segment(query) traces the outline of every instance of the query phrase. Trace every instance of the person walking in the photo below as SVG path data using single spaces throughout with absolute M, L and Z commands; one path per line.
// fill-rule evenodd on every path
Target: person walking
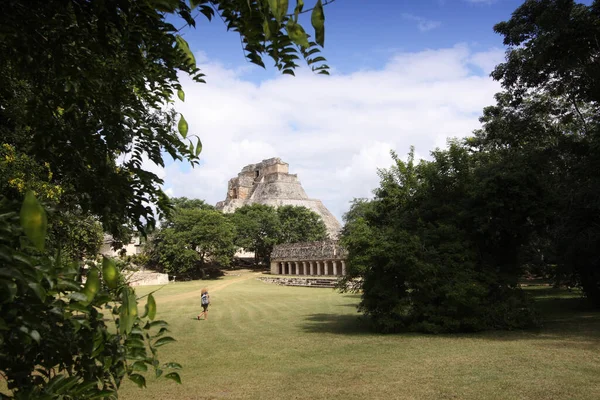
M 210 297 L 207 289 L 203 288 L 202 290 L 201 288 L 201 305 L 203 309 L 203 310 L 197 318 L 200 320 L 202 315 L 203 315 L 205 320 L 207 319 L 208 311 L 208 307 L 210 303 Z

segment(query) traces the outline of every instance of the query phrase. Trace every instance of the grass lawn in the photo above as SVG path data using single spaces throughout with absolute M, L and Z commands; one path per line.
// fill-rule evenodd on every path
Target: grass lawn
M 530 288 L 538 297 L 545 321 L 542 330 L 534 332 L 489 332 L 466 335 L 422 335 L 418 334 L 378 335 L 369 332 L 359 319 L 355 307 L 359 296 L 341 294 L 329 289 L 278 286 L 257 281 L 253 272 L 216 280 L 175 283 L 165 287 L 155 294 L 158 305 L 158 318 L 168 320 L 177 342 L 161 348 L 161 360 L 182 363 L 182 385 L 162 379 L 148 378 L 148 389 L 139 389 L 132 383 L 126 383 L 119 394 L 122 399 L 447 399 L 600 399 L 600 312 L 585 311 L 577 295 L 546 288 Z M 198 321 L 200 290 L 204 285 L 210 289 L 212 303 L 207 321 Z M 146 293 L 156 287 L 138 288 L 138 294 Z

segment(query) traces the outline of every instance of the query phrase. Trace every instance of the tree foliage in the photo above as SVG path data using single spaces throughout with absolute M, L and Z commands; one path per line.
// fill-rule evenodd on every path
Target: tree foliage
M 600 206 L 597 200 L 600 195 L 600 102 L 600 48 L 598 40 L 600 36 L 600 2 L 596 0 L 590 6 L 570 1 L 541 1 L 527 1 L 517 9 L 510 20 L 496 25 L 495 30 L 504 36 L 504 43 L 509 46 L 506 61 L 495 69 L 493 76 L 501 81 L 511 101 L 500 105 L 485 115 L 487 125 L 497 127 L 503 115 L 509 115 L 516 123 L 504 130 L 505 136 L 510 135 L 534 148 L 529 139 L 539 142 L 531 156 L 537 158 L 544 157 L 551 159 L 543 164 L 546 168 L 536 168 L 537 179 L 553 184 L 545 195 L 556 200 L 547 215 L 551 220 L 540 240 L 553 250 L 548 254 L 562 277 L 570 277 L 574 283 L 582 287 L 587 297 L 596 305 L 600 305 Z M 527 117 L 520 112 L 525 109 L 529 111 L 528 116 L 535 114 L 535 121 L 543 121 L 535 128 L 536 137 L 530 133 L 522 139 L 517 124 L 528 125 Z M 491 136 L 485 144 L 497 139 Z
M 590 6 L 559 0 L 529 0 L 517 9 L 510 20 L 496 25 L 495 30 L 504 35 L 508 49 L 506 61 L 498 66 L 492 74 L 506 90 L 496 95 L 496 104 L 484 109 L 481 129 L 462 142 L 454 141 L 445 149 L 432 152 L 432 160 L 415 163 L 411 155 L 406 163 L 394 155 L 395 166 L 381 172 L 381 182 L 372 201 L 356 201 L 347 215 L 342 239 L 349 251 L 348 279 L 361 278 L 363 293 L 360 307 L 382 332 L 409 329 L 431 332 L 518 328 L 535 324 L 537 317 L 518 286 L 519 278 L 532 271 L 544 272 L 560 283 L 579 285 L 593 304 L 600 305 L 600 211 L 597 200 L 600 194 L 598 75 L 600 4 L 597 0 Z
M 208 205 L 201 200 L 191 200 L 184 198 L 174 198 L 173 203 L 177 205 L 167 219 L 163 222 L 163 226 L 152 238 L 149 254 L 151 263 L 163 271 L 172 274 L 183 274 L 190 273 L 203 268 L 207 262 L 213 262 L 223 266 L 229 266 L 236 249 L 234 245 L 235 229 L 233 224 L 219 211 Z
M 139 373 L 153 368 L 157 377 L 168 371 L 165 377 L 180 382 L 179 374 L 173 370 L 182 367 L 175 363 L 161 364 L 157 356 L 158 348 L 175 340 L 166 335 L 168 325 L 165 321 L 155 320 L 156 304 L 152 295 L 148 295 L 144 310 L 138 310 L 138 298 L 122 277 L 113 260 L 104 258 L 102 266 L 88 262 L 85 285 L 81 283 L 78 264 L 63 259 L 59 250 L 54 257 L 44 254 L 46 238 L 46 212 L 29 191 L 19 213 L 14 210 L 14 203 L 3 197 L 0 201 L 0 255 L 2 262 L 0 273 L 0 371 L 15 399 L 85 398 L 116 398 L 118 388 L 126 376 L 140 386 L 145 386 L 145 377 Z M 116 331 L 109 326 L 113 323 L 116 327 Z
M 284 243 L 291 243 L 323 240 L 327 238 L 326 227 L 320 216 L 308 208 L 301 206 L 283 206 L 276 208 L 267 205 L 257 204 L 251 204 L 238 208 L 230 217 L 236 228 L 236 235 L 235 244 L 247 251 L 255 253 L 255 263 L 268 263 L 274 245 Z
M 360 309 L 371 318 L 376 328 L 384 332 L 407 330 L 434 332 L 475 331 L 485 329 L 508 329 L 528 326 L 535 319 L 527 301 L 516 287 L 513 257 L 519 250 L 519 244 L 512 236 L 513 230 L 495 223 L 492 217 L 487 227 L 481 226 L 477 218 L 483 214 L 490 215 L 502 208 L 501 204 L 510 198 L 511 194 L 494 193 L 495 206 L 478 197 L 477 157 L 458 143 L 453 143 L 448 150 L 432 152 L 433 161 L 425 161 L 415 164 L 412 151 L 406 163 L 393 154 L 395 163 L 390 169 L 380 171 L 381 183 L 372 202 L 356 201 L 345 218 L 346 223 L 341 240 L 349 252 L 347 280 L 361 277 L 363 294 Z M 501 258 L 499 249 L 505 249 L 509 256 Z M 482 211 L 476 207 L 491 207 Z M 500 215 L 496 221 L 504 221 Z M 492 240 L 481 240 L 481 236 Z
M 0 16 L 0 182 L 1 201 L 0 226 L 0 370 L 16 398 L 113 398 L 125 375 L 143 387 L 146 381 L 141 373 L 152 366 L 158 375 L 178 364 L 161 365 L 156 358 L 157 348 L 170 342 L 165 321 L 154 321 L 156 306 L 152 296 L 147 296 L 146 311 L 138 313 L 136 293 L 121 281 L 111 261 L 101 268 L 90 264 L 85 285 L 81 286 L 79 266 L 66 261 L 92 254 L 97 243 L 95 220 L 117 240 L 124 240 L 134 227 L 143 236 L 156 226 L 155 205 L 160 219 L 166 217 L 171 208 L 160 178 L 146 167 L 148 162 L 164 167 L 164 155 L 196 165 L 203 147 L 199 136 L 173 106 L 174 98 L 186 99 L 178 77 L 186 74 L 199 83 L 204 77 L 181 30 L 196 25 L 195 17 L 202 13 L 209 20 L 218 15 L 230 30 L 239 32 L 248 60 L 263 66 L 263 57 L 271 57 L 282 72 L 292 74 L 300 54 L 316 72 L 328 72 L 317 46 L 298 23 L 303 1 L 289 14 L 288 2 L 254 1 L 111 0 L 99 1 L 64 0 L 58 1 L 3 0 Z M 317 43 L 324 45 L 323 6 L 318 0 L 312 19 Z M 114 316 L 118 332 L 109 331 L 104 318 Z M 53 228 L 49 246 L 45 249 L 47 223 Z M 22 202 L 24 211 L 17 217 L 14 204 Z M 179 381 L 176 371 L 163 376 Z M 38 200 L 50 210 L 48 219 Z M 23 247 L 23 233 L 28 237 L 28 245 Z
M 325 224 L 320 216 L 308 208 L 301 206 L 297 206 L 286 205 L 277 208 L 277 214 L 279 221 L 280 231 L 278 239 L 278 243 L 291 243 L 317 241 L 323 240 L 327 238 L 327 232 Z
M 272 251 L 274 245 L 278 243 L 278 239 L 280 234 L 280 225 L 276 209 L 268 205 L 256 204 L 251 204 L 238 208 L 230 217 L 236 228 L 236 235 L 234 243 L 239 247 L 247 251 L 255 253 L 255 263 L 267 262 Z
M 189 75 L 197 82 L 204 82 L 202 73 L 196 65 L 194 56 L 176 24 L 195 27 L 195 15 L 202 14 L 210 20 L 217 14 L 225 23 L 227 28 L 240 34 L 249 61 L 264 66 L 263 57 L 271 57 L 282 72 L 292 74 L 300 54 L 318 71 L 327 72 L 316 43 L 305 45 L 309 38 L 297 20 L 304 3 L 299 3 L 294 13 L 288 13 L 288 1 L 207 1 L 153 0 L 131 1 L 111 0 L 99 2 L 68 0 L 58 2 L 6 0 L 0 18 L 0 134 L 5 145 L 11 146 L 18 160 L 26 156 L 40 168 L 48 165 L 54 175 L 50 183 L 56 182 L 70 194 L 62 199 L 98 217 L 106 230 L 118 238 L 124 225 L 132 224 L 142 234 L 155 225 L 155 216 L 150 204 L 158 205 L 159 214 L 168 210 L 168 200 L 161 188 L 162 180 L 143 166 L 147 160 L 164 167 L 163 154 L 196 164 L 202 147 L 199 137 L 172 105 L 175 94 L 181 99 L 186 99 L 177 75 L 181 72 Z M 312 16 L 317 39 L 323 45 L 324 25 L 323 8 L 319 0 Z M 9 185 L 19 186 L 18 176 L 8 177 Z

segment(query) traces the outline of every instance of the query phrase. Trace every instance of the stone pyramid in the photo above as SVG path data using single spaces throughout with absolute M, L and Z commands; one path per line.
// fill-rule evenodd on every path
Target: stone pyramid
M 278 158 L 271 158 L 258 163 L 245 166 L 237 176 L 229 180 L 226 199 L 217 203 L 216 207 L 226 213 L 234 212 L 238 208 L 248 204 L 258 203 L 277 207 L 285 205 L 300 206 L 306 207 L 320 215 L 326 225 L 329 237 L 334 239 L 338 236 L 341 226 L 338 220 L 324 205 L 320 200 L 308 198 L 296 174 L 289 174 L 289 165 Z

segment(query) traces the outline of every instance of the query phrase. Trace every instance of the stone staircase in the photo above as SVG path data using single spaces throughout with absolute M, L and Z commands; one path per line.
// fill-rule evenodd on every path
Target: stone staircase
M 338 279 L 334 277 L 331 278 L 317 277 L 285 276 L 287 277 L 258 277 L 257 279 L 264 282 L 269 283 L 287 286 L 302 286 L 307 287 L 330 288 L 335 288 Z

